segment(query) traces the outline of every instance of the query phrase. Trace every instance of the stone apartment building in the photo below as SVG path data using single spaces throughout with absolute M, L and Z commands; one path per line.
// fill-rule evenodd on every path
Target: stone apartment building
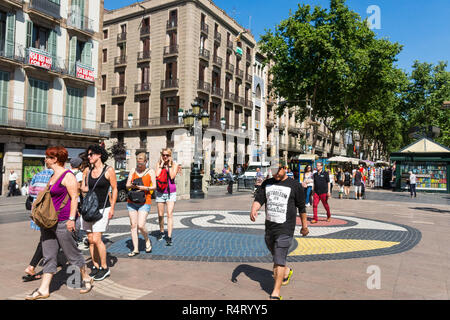
M 5 193 L 8 182 L 9 173 L 12 168 L 19 176 L 19 185 L 30 180 L 32 176 L 44 166 L 45 149 L 51 145 L 63 145 L 68 149 L 70 157 L 76 156 L 90 144 L 99 142 L 108 132 L 107 127 L 100 126 L 97 110 L 100 106 L 97 97 L 96 80 L 100 72 L 98 65 L 101 42 L 103 0 L 0 0 L 0 169 L 0 193 Z
M 256 42 L 253 36 L 210 0 L 154 0 L 137 3 L 112 11 L 105 10 L 103 32 L 100 108 L 101 122 L 111 123 L 111 139 L 107 143 L 108 147 L 120 140 L 125 143 L 127 150 L 127 160 L 115 163 L 116 169 L 129 169 L 135 165 L 134 153 L 139 149 L 149 153 L 151 167 L 159 160 L 160 149 L 171 146 L 175 151 L 175 158 L 185 167 L 189 167 L 192 160 L 192 149 L 194 135 L 186 132 L 171 141 L 173 132 L 184 128 L 182 114 L 192 108 L 191 104 L 197 99 L 209 116 L 208 134 L 203 138 L 203 145 L 213 151 L 208 154 L 203 153 L 205 175 L 209 174 L 210 168 L 219 172 L 225 164 L 233 167 L 237 162 L 237 134 L 253 131 L 253 67 Z M 249 133 L 241 150 L 248 162 L 251 151 L 251 138 Z M 233 138 L 227 140 L 224 134 L 228 131 Z M 240 33 L 240 41 L 234 41 Z

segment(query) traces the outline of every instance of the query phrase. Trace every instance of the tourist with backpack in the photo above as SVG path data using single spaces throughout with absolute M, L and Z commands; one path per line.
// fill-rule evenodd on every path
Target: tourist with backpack
M 52 169 L 54 173 L 43 191 L 39 193 L 33 205 L 32 212 L 32 217 L 34 221 L 41 229 L 42 241 L 42 249 L 44 258 L 42 282 L 39 288 L 34 290 L 30 295 L 26 296 L 25 300 L 31 300 L 44 299 L 50 297 L 50 286 L 53 276 L 57 271 L 57 253 L 61 247 L 68 261 L 73 265 L 79 267 L 83 283 L 80 292 L 82 294 L 90 292 L 93 286 L 93 279 L 88 275 L 84 258 L 77 246 L 72 234 L 75 230 L 75 220 L 77 209 L 78 190 L 75 176 L 70 171 L 65 169 L 64 166 L 68 158 L 68 151 L 63 147 L 51 147 L 46 150 L 45 163 L 48 169 Z
M 170 148 L 162 150 L 160 159 L 157 164 L 156 173 L 156 180 L 157 184 L 156 193 L 156 199 L 158 211 L 158 216 L 160 229 L 160 233 L 157 237 L 158 242 L 164 238 L 164 217 L 165 205 L 167 205 L 167 228 L 168 232 L 166 240 L 166 246 L 172 246 L 173 242 L 172 238 L 173 222 L 173 213 L 176 200 L 176 191 L 175 178 L 177 174 L 181 172 L 181 166 L 175 163 L 172 159 L 172 152 Z
M 357 200 L 361 199 L 362 186 L 362 182 L 363 176 L 361 171 L 357 169 L 354 173 L 353 176 L 354 180 L 355 192 L 355 200 Z
M 152 250 L 152 244 L 149 238 L 146 226 L 147 218 L 151 208 L 151 196 L 156 187 L 155 170 L 147 168 L 147 157 L 145 153 L 139 153 L 136 157 L 137 163 L 136 168 L 133 168 L 129 174 L 128 179 L 125 187 L 130 190 L 128 193 L 127 207 L 130 219 L 131 231 L 131 235 L 133 246 L 133 250 L 127 255 L 131 257 L 139 254 L 138 240 L 138 230 L 141 233 L 145 241 L 145 251 L 149 254 Z
M 84 198 L 81 208 L 81 229 L 86 232 L 89 243 L 89 250 L 91 255 L 93 266 L 90 275 L 96 281 L 100 281 L 111 275 L 107 264 L 107 253 L 105 245 L 102 240 L 102 234 L 106 231 L 109 221 L 113 216 L 118 193 L 116 175 L 113 168 L 105 164 L 109 156 L 105 149 L 99 145 L 90 145 L 86 151 L 90 165 L 90 169 L 83 178 L 81 191 L 87 193 Z

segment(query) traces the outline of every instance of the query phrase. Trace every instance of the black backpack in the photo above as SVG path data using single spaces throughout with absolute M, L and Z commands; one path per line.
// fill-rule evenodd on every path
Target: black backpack
M 99 209 L 99 199 L 94 191 L 97 184 L 101 177 L 105 174 L 107 167 L 105 167 L 104 171 L 98 179 L 93 188 L 88 192 L 84 198 L 82 203 L 80 212 L 82 217 L 84 221 L 89 222 L 95 222 L 100 220 L 103 216 Z M 103 210 L 105 209 L 109 192 L 108 192 L 104 203 Z M 89 180 L 90 173 L 88 173 L 88 178 Z

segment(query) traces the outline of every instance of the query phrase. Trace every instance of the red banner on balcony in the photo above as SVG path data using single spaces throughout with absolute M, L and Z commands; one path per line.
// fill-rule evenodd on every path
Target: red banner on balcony
M 77 64 L 76 67 L 76 77 L 81 79 L 93 82 L 95 81 L 94 78 L 94 70 L 91 68 L 83 65 Z
M 29 48 L 28 60 L 28 64 L 44 68 L 50 70 L 52 65 L 52 57 L 45 52 L 34 48 Z

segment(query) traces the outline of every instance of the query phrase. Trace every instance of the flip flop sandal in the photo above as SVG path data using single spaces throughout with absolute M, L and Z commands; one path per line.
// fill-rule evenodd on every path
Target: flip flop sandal
M 151 253 L 152 251 L 152 245 L 151 241 L 149 241 L 150 245 L 148 248 L 147 246 L 145 250 L 146 252 L 147 253 Z
M 22 277 L 23 282 L 28 282 L 36 280 L 40 280 L 41 279 L 41 275 L 37 274 L 32 275 L 28 274 Z
M 282 296 L 271 296 L 270 295 L 269 300 L 282 300 Z
M 45 299 L 49 297 L 50 295 L 51 294 L 44 295 L 40 292 L 38 288 L 31 293 L 31 295 L 25 297 L 25 300 L 30 300 Z M 37 293 L 37 295 L 36 296 L 33 294 Z
M 129 257 L 133 257 L 139 254 L 139 252 L 138 252 L 133 251 L 128 254 Z
M 289 284 L 291 278 L 293 273 L 293 269 L 290 269 L 288 276 L 288 277 L 283 279 L 282 285 L 284 286 Z
M 82 285 L 83 284 L 85 288 L 86 289 L 81 289 L 80 292 L 80 294 L 85 294 L 91 291 L 93 287 L 94 280 L 92 276 L 89 281 L 83 281 Z

